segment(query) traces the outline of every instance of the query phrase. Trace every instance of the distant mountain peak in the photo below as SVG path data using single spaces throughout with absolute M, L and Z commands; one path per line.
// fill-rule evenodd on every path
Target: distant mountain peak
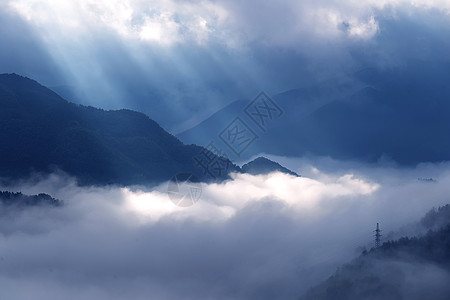
M 247 163 L 242 166 L 242 171 L 249 174 L 256 175 L 267 174 L 273 172 L 280 172 L 295 176 L 300 177 L 298 174 L 269 159 L 261 156 Z

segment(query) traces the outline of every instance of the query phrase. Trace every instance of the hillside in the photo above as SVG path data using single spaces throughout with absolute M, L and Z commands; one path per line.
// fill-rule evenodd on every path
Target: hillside
M 418 223 L 429 231 L 425 235 L 416 237 L 404 237 L 394 241 L 388 241 L 378 248 L 373 248 L 369 251 L 364 251 L 362 255 L 350 263 L 339 269 L 336 273 L 323 283 L 311 289 L 302 299 L 313 299 L 317 300 L 326 299 L 346 300 L 369 299 L 450 299 L 450 288 L 448 284 L 450 277 L 450 204 L 436 210 L 432 210 Z
M 204 148 L 193 145 L 185 145 L 144 114 L 128 110 L 110 111 L 78 105 L 68 102 L 49 89 L 30 79 L 13 74 L 2 74 L 0 78 L 0 177 L 10 179 L 24 178 L 36 172 L 45 173 L 61 170 L 77 178 L 80 184 L 150 184 L 168 180 L 178 172 L 190 172 L 202 180 L 211 180 L 201 168 L 197 166 L 194 158 L 204 152 Z M 217 179 L 227 178 L 227 171 L 239 170 L 239 168 L 226 160 L 227 170 L 217 175 Z

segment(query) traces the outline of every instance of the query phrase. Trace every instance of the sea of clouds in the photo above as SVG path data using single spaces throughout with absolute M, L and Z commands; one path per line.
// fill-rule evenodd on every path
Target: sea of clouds
M 45 192 L 64 201 L 64 207 L 0 208 L 0 298 L 7 299 L 296 299 L 310 287 L 324 280 L 334 272 L 338 266 L 359 255 L 364 247 L 371 247 L 373 230 L 378 221 L 386 234 L 418 220 L 431 208 L 449 203 L 450 179 L 450 164 L 425 164 L 412 168 L 401 168 L 387 161 L 371 165 L 334 161 L 328 158 L 306 159 L 278 158 L 280 161 L 304 176 L 298 177 L 277 173 L 256 176 L 245 174 L 234 174 L 231 180 L 222 183 L 202 184 L 202 197 L 194 206 L 184 208 L 173 205 L 167 194 L 167 183 L 154 188 L 138 187 L 79 187 L 74 179 L 61 174 L 37 177 L 0 188 L 30 194 Z M 417 178 L 433 178 L 435 181 L 422 181 Z

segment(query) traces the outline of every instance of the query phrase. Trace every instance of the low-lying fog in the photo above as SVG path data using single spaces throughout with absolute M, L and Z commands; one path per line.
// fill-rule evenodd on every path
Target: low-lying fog
M 334 272 L 338 266 L 359 255 L 363 246 L 371 247 L 373 231 L 378 221 L 386 234 L 418 220 L 430 209 L 450 202 L 450 164 L 425 164 L 412 168 L 402 168 L 386 162 L 373 165 L 334 161 L 330 159 L 292 159 L 279 157 L 275 159 L 303 176 L 295 177 L 279 173 L 257 176 L 234 174 L 232 180 L 219 184 L 203 184 L 201 198 L 195 205 L 185 208 L 174 206 L 167 194 L 167 183 L 152 189 L 141 187 L 79 187 L 74 179 L 58 174 L 18 183 L 13 186 L 1 186 L 0 190 L 20 191 L 26 194 L 47 193 L 65 202 L 64 207 L 33 207 L 20 210 L 3 207 L 0 212 L 0 299 L 265 299 L 296 299 L 310 287 L 324 280 Z

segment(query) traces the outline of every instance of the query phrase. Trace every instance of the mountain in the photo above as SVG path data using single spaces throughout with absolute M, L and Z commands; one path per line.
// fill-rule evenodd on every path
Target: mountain
M 280 117 L 266 118 L 266 129 L 261 131 L 245 113 L 245 109 L 252 102 L 248 101 L 238 101 L 219 111 L 197 126 L 178 135 L 183 142 L 203 143 L 207 140 L 216 138 L 237 115 L 251 128 L 258 138 L 241 154 L 241 158 L 247 158 L 263 153 L 284 156 L 319 155 L 342 159 L 360 160 L 373 162 L 383 157 L 388 157 L 402 165 L 412 165 L 422 162 L 438 162 L 450 159 L 450 141 L 447 137 L 450 129 L 450 85 L 450 65 L 416 61 L 411 61 L 405 65 L 382 70 L 371 68 L 364 69 L 352 75 L 353 80 L 341 82 L 329 81 L 275 95 L 271 98 L 283 111 Z M 268 111 L 261 106 L 259 110 L 269 116 Z
M 264 157 L 259 157 L 254 160 L 242 166 L 242 171 L 253 175 L 267 174 L 273 172 L 280 172 L 288 174 L 294 176 L 299 177 L 299 175 L 292 171 L 282 166 L 276 162 L 270 160 Z
M 281 110 L 281 116 L 267 121 L 263 130 L 245 113 L 245 109 L 252 103 L 252 99 L 243 99 L 235 101 L 212 115 L 208 118 L 196 126 L 177 135 L 180 140 L 186 143 L 192 143 L 200 145 L 204 145 L 208 143 L 212 140 L 216 141 L 222 149 L 227 150 L 229 157 L 248 159 L 262 153 L 278 154 L 283 155 L 287 153 L 296 155 L 301 153 L 296 149 L 299 147 L 307 147 L 306 141 L 301 141 L 297 139 L 296 135 L 300 125 L 301 121 L 317 110 L 325 105 L 343 97 L 347 97 L 356 91 L 362 85 L 352 80 L 342 80 L 330 82 L 322 82 L 316 85 L 299 88 L 275 95 L 272 98 L 275 104 L 279 106 Z M 257 138 L 243 153 L 237 155 L 231 151 L 227 144 L 220 139 L 220 133 L 231 124 L 236 117 L 240 118 L 250 130 L 254 132 Z
M 432 210 L 421 220 L 420 224 L 429 230 L 426 234 L 416 237 L 404 237 L 394 241 L 388 241 L 378 248 L 373 248 L 369 251 L 364 251 L 360 257 L 338 269 L 336 273 L 323 283 L 309 290 L 307 294 L 300 299 L 312 299 L 316 300 L 329 299 L 343 300 L 364 299 L 450 299 L 450 288 L 448 284 L 450 277 L 450 206 L 447 205 L 436 210 Z M 443 227 L 437 227 L 438 223 Z
M 12 179 L 23 178 L 35 172 L 48 173 L 61 170 L 77 178 L 80 184 L 118 184 L 122 185 L 158 183 L 169 179 L 181 172 L 194 174 L 201 180 L 222 179 L 227 178 L 229 171 L 240 171 L 238 167 L 225 158 L 216 155 L 207 149 L 194 145 L 185 145 L 144 114 L 128 110 L 107 111 L 96 108 L 78 105 L 68 102 L 49 89 L 30 79 L 13 74 L 1 74 L 0 79 L 0 177 Z M 198 159 L 203 161 L 210 170 L 202 169 Z M 213 179 L 206 171 L 216 176 Z M 220 170 L 219 163 L 223 166 Z

